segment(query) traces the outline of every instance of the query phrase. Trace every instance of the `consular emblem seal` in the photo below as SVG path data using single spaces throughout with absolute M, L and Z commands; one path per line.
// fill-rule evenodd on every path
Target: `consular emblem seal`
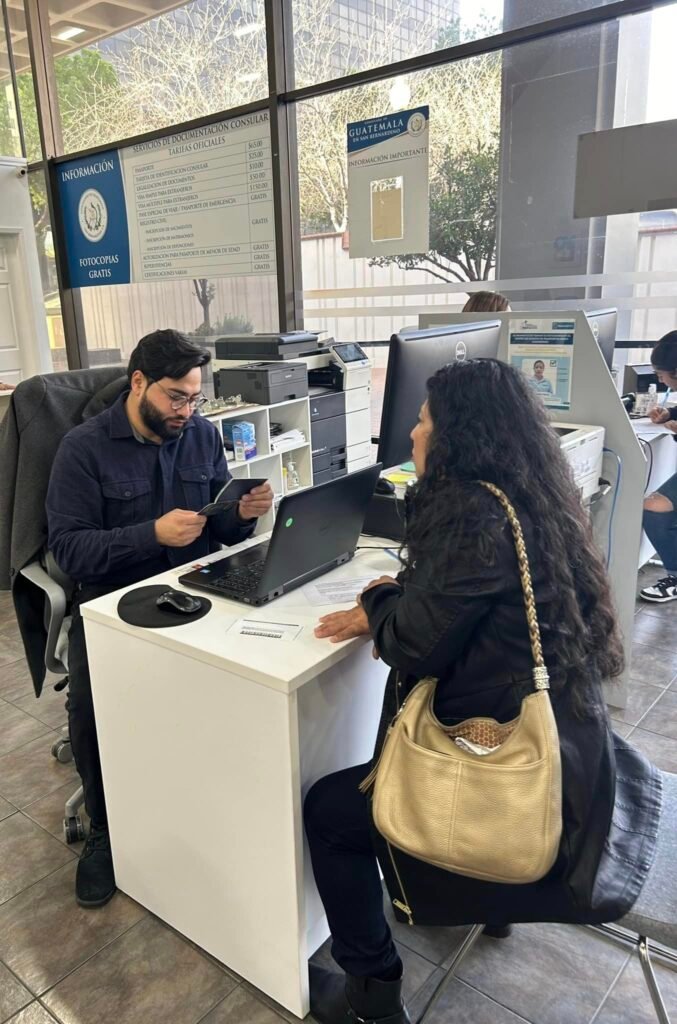
M 101 194 L 95 189 L 87 189 L 81 196 L 78 208 L 78 217 L 81 230 L 86 239 L 91 242 L 99 242 L 106 233 L 108 221 L 108 213 L 106 204 Z

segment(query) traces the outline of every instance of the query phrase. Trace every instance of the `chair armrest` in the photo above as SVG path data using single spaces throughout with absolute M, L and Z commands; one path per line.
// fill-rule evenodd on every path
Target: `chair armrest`
M 67 597 L 63 587 L 52 579 L 39 562 L 32 562 L 20 570 L 21 575 L 43 591 L 48 602 L 49 608 L 49 615 L 46 623 L 47 635 L 45 654 L 45 666 L 50 672 L 61 673 L 65 671 L 65 667 L 55 654 L 57 643 L 65 616 L 67 604 Z

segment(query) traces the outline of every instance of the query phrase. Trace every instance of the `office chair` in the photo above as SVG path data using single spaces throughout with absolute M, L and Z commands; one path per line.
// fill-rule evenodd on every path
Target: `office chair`
M 68 607 L 73 588 L 73 582 L 63 574 L 46 548 L 48 530 L 45 501 L 52 462 L 62 438 L 70 429 L 107 408 L 127 387 L 123 367 L 108 366 L 91 369 L 38 375 L 20 383 L 12 396 L 1 434 L 0 456 L 5 460 L 4 472 L 14 477 L 13 484 L 4 491 L 0 504 L 3 548 L 0 552 L 1 583 L 10 583 L 16 612 L 36 695 L 40 695 L 46 670 L 67 677 L 55 687 L 62 690 L 67 684 L 68 660 Z M 83 802 L 83 791 L 80 787 L 65 804 L 64 829 L 66 841 L 71 844 L 85 837 L 79 810 Z M 52 754 L 63 763 L 73 759 L 67 730 L 53 745 Z
M 71 617 L 66 614 L 74 586 L 72 580 L 60 570 L 51 553 L 46 551 L 41 559 L 28 564 L 19 572 L 43 592 L 45 598 L 44 621 L 47 638 L 45 654 L 45 669 L 56 674 L 64 674 L 65 678 L 54 687 L 58 690 L 64 690 L 68 681 L 68 632 Z M 66 802 L 63 822 L 64 836 L 67 843 L 71 844 L 85 839 L 85 832 L 79 810 L 84 802 L 84 787 L 80 786 Z M 54 742 L 51 749 L 52 755 L 61 763 L 67 763 L 74 759 L 67 727 L 63 727 L 63 737 Z
M 656 854 L 646 883 L 631 911 L 613 925 L 590 926 L 595 930 L 637 951 L 644 976 L 659 1024 L 672 1024 L 652 966 L 650 942 L 659 944 L 661 948 L 657 952 L 662 961 L 672 970 L 677 972 L 677 879 L 674 868 L 674 850 L 677 843 L 677 775 L 662 772 L 663 802 Z M 478 940 L 484 928 L 481 923 L 471 928 L 453 957 L 444 975 L 419 1020 L 419 1024 L 428 1024 L 432 1019 L 433 1011 L 462 963 Z

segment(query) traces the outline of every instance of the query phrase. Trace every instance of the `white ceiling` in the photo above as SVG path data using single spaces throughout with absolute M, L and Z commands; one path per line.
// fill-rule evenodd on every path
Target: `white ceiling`
M 54 56 L 58 57 L 81 48 L 96 41 L 148 20 L 164 12 L 182 5 L 185 0 L 99 0 L 49 0 L 49 18 Z M 18 73 L 30 69 L 29 49 L 23 5 L 23 0 L 8 0 L 8 10 L 15 65 Z M 85 31 L 66 42 L 56 38 L 61 32 L 72 27 L 81 28 Z M 5 77 L 9 69 L 7 54 L 0 47 L 0 77 Z

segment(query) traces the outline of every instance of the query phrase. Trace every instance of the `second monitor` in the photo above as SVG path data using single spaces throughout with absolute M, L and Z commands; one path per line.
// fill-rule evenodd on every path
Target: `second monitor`
M 588 322 L 608 368 L 611 372 L 612 367 L 616 336 L 617 322 L 617 311 L 614 307 L 608 309 L 585 311 Z
M 411 329 L 404 330 L 391 336 L 377 459 L 387 468 L 397 465 L 411 458 L 410 433 L 416 423 L 420 407 L 426 396 L 426 381 L 439 369 L 450 362 L 481 358 L 496 358 L 499 346 L 500 320 L 489 320 L 420 330 Z

